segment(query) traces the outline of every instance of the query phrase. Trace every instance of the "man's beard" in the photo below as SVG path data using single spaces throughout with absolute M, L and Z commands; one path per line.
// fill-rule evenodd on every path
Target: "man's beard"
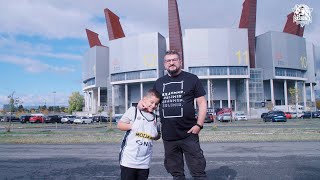
M 170 66 L 167 71 L 170 75 L 175 75 L 179 72 L 179 68 L 176 67 L 174 70 L 170 70 Z

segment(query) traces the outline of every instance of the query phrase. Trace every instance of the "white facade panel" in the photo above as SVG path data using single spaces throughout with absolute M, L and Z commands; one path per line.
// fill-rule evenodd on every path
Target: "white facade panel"
M 151 33 L 147 34 L 142 34 L 137 36 L 122 38 L 110 41 L 110 73 L 112 74 L 131 71 L 137 71 L 154 69 L 158 69 L 158 60 L 163 58 L 158 56 L 159 55 L 159 39 L 164 38 L 156 33 Z M 165 50 L 165 44 L 160 44 L 162 46 L 164 46 L 160 48 Z M 160 41 L 164 42 L 163 40 Z
M 308 65 L 307 61 L 306 48 L 306 42 L 304 38 L 295 35 L 279 32 L 270 32 L 271 34 L 272 55 L 273 59 L 274 67 L 287 68 L 305 70 L 307 70 L 307 65 Z
M 83 61 L 83 66 L 82 81 L 86 81 L 90 79 L 94 79 L 95 84 L 90 84 L 95 87 L 106 87 L 107 85 L 107 77 L 109 74 L 109 67 L 108 69 L 109 63 L 109 47 L 95 46 L 88 50 L 84 56 Z
M 312 83 L 316 82 L 316 76 L 315 76 L 317 68 L 316 70 L 316 66 L 315 57 L 314 45 L 311 43 L 306 43 L 307 60 L 308 64 L 307 65 L 308 69 L 306 75 L 307 73 L 307 79 L 308 79 L 306 83 Z
M 271 33 L 265 33 L 256 37 L 256 67 L 258 68 L 262 68 L 264 73 L 263 74 L 263 79 L 273 79 L 274 77 L 274 70 L 272 58 L 271 38 Z
M 94 69 L 96 81 L 96 86 L 99 87 L 107 87 L 107 78 L 109 75 L 109 48 L 105 47 L 97 47 L 96 45 L 96 65 L 93 67 Z
M 249 66 L 248 46 L 247 29 L 185 29 L 184 52 L 185 64 L 187 67 L 210 66 Z

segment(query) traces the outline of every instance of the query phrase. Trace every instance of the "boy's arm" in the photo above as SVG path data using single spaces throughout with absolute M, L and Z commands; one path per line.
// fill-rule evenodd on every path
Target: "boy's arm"
M 132 123 L 131 125 L 129 122 L 123 121 L 120 120 L 117 125 L 118 128 L 123 131 L 131 130 Z
M 132 126 L 134 113 L 135 113 L 136 109 L 135 107 L 130 107 L 123 115 L 119 121 L 117 125 L 117 126 L 120 130 L 125 131 L 131 130 Z

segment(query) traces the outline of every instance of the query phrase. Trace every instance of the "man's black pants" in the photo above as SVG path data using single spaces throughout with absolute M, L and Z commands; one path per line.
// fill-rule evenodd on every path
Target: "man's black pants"
M 120 166 L 121 170 L 121 180 L 147 180 L 149 175 L 149 169 L 141 169 L 129 168 L 124 166 Z
M 185 180 L 184 169 L 184 160 L 183 156 L 185 157 L 186 163 L 193 178 L 199 180 L 207 179 L 205 169 L 206 165 L 206 161 L 204 157 L 203 152 L 200 147 L 199 138 L 198 134 L 190 134 L 190 136 L 184 139 L 172 141 L 163 141 L 164 145 L 165 152 L 165 156 L 164 165 L 167 171 L 172 175 L 175 180 Z

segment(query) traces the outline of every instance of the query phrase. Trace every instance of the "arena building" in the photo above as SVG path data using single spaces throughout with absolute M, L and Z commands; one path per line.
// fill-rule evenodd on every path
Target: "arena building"
M 289 14 L 283 32 L 269 32 L 256 36 L 255 33 L 257 0 L 244 0 L 239 28 L 235 29 L 228 28 L 184 29 L 184 36 L 182 36 L 178 8 L 176 0 L 168 0 L 169 35 L 168 39 L 157 32 L 134 35 L 136 36 L 126 37 L 122 29 L 118 16 L 108 9 L 104 9 L 109 37 L 109 47 L 103 46 L 100 41 L 97 34 L 87 29 L 87 34 L 90 48 L 84 56 L 83 71 L 83 89 L 85 100 L 85 106 L 84 111 L 94 114 L 100 110 L 111 111 L 116 114 L 122 114 L 129 107 L 138 103 L 145 91 L 153 87 L 154 80 L 166 74 L 163 64 L 163 57 L 167 49 L 177 50 L 183 56 L 183 70 L 196 74 L 200 79 L 208 95 L 206 95 L 209 111 L 219 108 L 226 107 L 231 108 L 235 111 L 244 111 L 251 117 L 257 116 L 260 109 L 270 106 L 279 105 L 299 104 L 305 107 L 313 107 L 315 103 L 314 89 L 316 72 L 315 61 L 320 59 L 320 49 L 312 44 L 307 42 L 303 35 L 304 28 L 294 23 L 292 19 L 293 13 Z

